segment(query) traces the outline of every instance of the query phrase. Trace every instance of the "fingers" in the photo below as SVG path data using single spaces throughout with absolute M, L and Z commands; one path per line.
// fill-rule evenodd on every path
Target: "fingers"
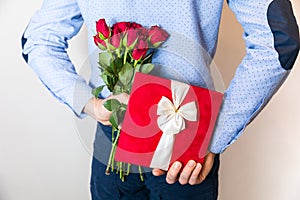
M 111 99 L 115 99 L 119 101 L 119 102 L 124 104 L 128 104 L 129 96 L 127 93 L 121 93 L 117 95 L 111 95 L 102 101 L 101 102 L 101 103 L 98 110 L 98 121 L 104 125 L 111 125 L 110 121 L 110 117 L 112 113 L 112 112 L 108 110 L 104 107 L 104 103 L 108 100 Z M 120 123 L 119 128 L 121 128 L 121 124 Z
M 200 182 L 199 177 L 200 171 L 201 173 L 202 165 L 199 163 L 198 162 L 189 180 L 189 184 L 192 185 L 199 184 Z
M 110 125 L 109 120 L 110 116 L 112 112 L 108 111 L 104 106 L 105 105 L 103 105 L 106 100 L 106 99 L 104 100 L 98 100 L 95 104 L 94 106 L 96 118 L 99 122 L 105 125 Z
M 124 104 L 128 104 L 129 96 L 127 93 L 119 93 L 121 94 L 113 95 L 110 96 L 106 99 L 115 99 L 119 101 L 119 102 Z
M 183 185 L 188 183 L 191 176 L 196 166 L 196 162 L 194 160 L 190 160 L 184 168 L 180 175 L 179 180 L 179 182 Z
M 152 172 L 153 175 L 156 176 L 160 176 L 166 173 L 166 171 L 159 169 L 153 169 Z
M 180 174 L 180 172 L 182 165 L 180 162 L 176 161 L 177 162 L 174 162 L 167 174 L 166 178 L 166 182 L 170 184 L 172 184 L 176 182 L 178 178 L 177 179 L 179 172 Z
M 94 107 L 95 111 L 96 110 L 95 114 L 96 112 L 97 121 L 105 125 L 111 125 L 111 123 L 109 121 L 110 117 L 112 113 L 112 112 L 106 109 L 104 105 L 106 101 L 110 100 L 111 99 L 115 99 L 119 101 L 121 103 L 127 104 L 128 103 L 129 95 L 125 93 L 120 93 L 122 94 L 115 95 L 111 95 L 105 99 L 97 99 L 99 100 L 95 102 Z
M 205 159 L 203 164 L 197 163 L 193 160 L 190 160 L 187 164 L 180 173 L 182 167 L 181 163 L 177 161 L 172 165 L 170 169 L 167 173 L 166 180 L 167 183 L 172 184 L 176 182 L 178 180 L 180 184 L 185 185 L 183 184 L 188 184 L 193 185 L 202 183 L 205 179 L 211 170 L 213 165 L 214 161 L 215 154 L 209 152 L 205 158 Z M 155 174 L 159 174 L 162 172 L 156 171 L 152 173 Z

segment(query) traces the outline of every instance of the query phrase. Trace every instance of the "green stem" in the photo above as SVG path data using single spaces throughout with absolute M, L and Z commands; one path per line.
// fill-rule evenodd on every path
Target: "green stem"
M 125 175 L 129 175 L 130 171 L 131 164 L 127 163 L 127 170 Z
M 134 69 L 138 63 L 138 60 L 135 60 L 134 63 Z
M 116 174 L 120 173 L 119 172 L 119 163 L 120 162 L 116 161 Z
M 120 50 L 119 47 L 116 51 L 118 58 L 121 58 Z
M 107 51 L 110 55 L 113 61 L 114 59 L 114 57 L 111 50 L 109 46 L 108 39 L 107 40 L 106 38 L 105 43 L 107 47 Z
M 139 164 L 138 169 L 139 167 L 139 172 L 141 181 L 144 181 L 142 170 L 141 166 Z
M 123 174 L 122 167 L 123 163 L 121 162 L 119 162 L 119 174 L 120 172 L 119 176 L 122 181 Z
M 114 156 L 116 148 L 116 145 L 120 135 L 120 129 L 118 129 L 117 134 L 117 135 L 114 141 L 112 141 L 112 146 L 108 162 L 107 167 L 105 173 L 107 175 L 111 174 L 110 173 L 110 168 L 112 167 L 113 169 L 114 165 L 113 163 L 114 161 Z M 114 128 L 113 127 L 112 131 L 113 129 L 112 134 L 114 134 Z
M 118 130 L 114 128 L 116 127 L 112 127 L 112 144 L 115 140 L 115 136 L 114 132 Z
M 125 49 L 125 50 L 123 64 L 125 65 L 127 60 L 128 48 Z
M 112 159 L 111 165 L 112 171 L 114 170 L 114 166 L 115 162 L 114 163 L 115 159 L 116 147 L 118 145 L 116 145 L 113 150 L 112 155 L 112 156 L 111 160 Z M 117 129 L 118 133 L 117 131 L 117 138 L 115 139 L 118 139 L 120 134 L 120 129 Z

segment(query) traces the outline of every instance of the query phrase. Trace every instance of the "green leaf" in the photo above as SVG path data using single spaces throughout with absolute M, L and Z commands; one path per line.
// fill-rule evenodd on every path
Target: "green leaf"
M 108 68 L 110 66 L 111 62 L 111 54 L 110 54 L 107 52 L 103 52 L 99 53 L 99 65 L 104 69 Z
M 122 61 L 123 62 L 121 58 L 117 58 L 115 59 L 114 59 L 110 65 L 110 68 L 113 73 L 113 74 L 118 75 L 119 71 L 122 69 L 123 65 Z
M 103 89 L 104 89 L 105 85 L 101 85 L 103 86 L 100 86 L 96 88 L 92 89 L 92 93 L 94 96 L 94 97 L 98 98 L 99 96 L 99 95 Z
M 105 84 L 108 88 L 111 92 L 112 91 L 117 81 L 117 77 L 113 77 L 115 76 L 109 72 L 105 70 L 101 75 L 101 77 L 103 80 Z
M 123 92 L 123 86 L 120 82 L 119 80 L 115 86 L 114 85 L 113 94 L 115 95 L 119 94 Z
M 107 39 L 103 34 L 99 32 L 100 33 L 98 33 L 101 40 L 106 40 Z
M 118 108 L 121 104 L 118 100 L 114 99 L 110 99 L 106 101 L 105 102 L 103 105 L 107 110 L 112 111 L 117 110 Z
M 140 72 L 141 64 L 137 64 L 134 69 L 135 74 L 136 72 Z
M 123 122 L 126 110 L 126 106 L 125 108 L 120 106 L 117 112 L 118 122 L 118 124 L 121 124 Z
M 118 127 L 119 122 L 118 124 L 118 119 L 117 112 L 115 111 L 113 112 L 112 113 L 110 117 L 110 120 L 109 120 L 113 127 L 117 129 Z
M 140 72 L 147 74 L 148 74 L 153 70 L 154 66 L 154 64 L 149 63 L 147 64 L 143 64 L 141 67 Z
M 145 63 L 151 63 L 152 62 L 152 58 L 154 53 L 152 52 L 150 53 L 144 58 L 142 62 Z
M 117 108 L 113 110 L 109 120 L 112 125 L 112 126 L 114 129 L 118 129 L 120 124 L 121 124 L 124 118 L 127 106 L 127 105 L 122 103 L 121 105 L 121 103 L 116 107 Z
M 126 86 L 127 85 L 130 83 L 133 78 L 134 73 L 134 69 L 133 69 L 132 65 L 131 65 L 128 63 L 126 63 L 121 70 L 118 75 L 119 75 L 119 80 L 122 84 Z
M 109 80 L 110 76 L 105 73 L 103 73 L 102 72 L 101 77 L 106 85 L 109 87 Z
M 119 58 L 115 60 L 116 68 L 117 68 L 117 72 L 118 74 L 121 70 L 123 66 L 123 58 Z

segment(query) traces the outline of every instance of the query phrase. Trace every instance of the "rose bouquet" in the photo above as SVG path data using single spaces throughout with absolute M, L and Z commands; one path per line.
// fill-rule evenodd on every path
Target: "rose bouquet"
M 99 67 L 101 71 L 101 77 L 105 84 L 93 89 L 92 93 L 97 99 L 105 86 L 114 94 L 126 93 L 130 94 L 133 81 L 136 72 L 141 72 L 147 74 L 153 70 L 154 66 L 151 62 L 156 49 L 162 46 L 169 36 L 167 32 L 158 26 L 151 26 L 149 29 L 135 22 L 118 22 L 109 27 L 104 19 L 101 19 L 96 22 L 96 35 L 94 35 L 94 43 L 102 50 L 99 54 Z M 108 174 L 115 169 L 120 173 L 120 178 L 124 181 L 124 176 L 128 174 L 130 169 L 130 164 L 128 163 L 116 162 L 114 158 L 117 144 L 119 138 L 121 125 L 126 109 L 126 105 L 121 103 L 115 99 L 111 99 L 106 101 L 104 105 L 108 110 L 112 112 L 110 119 L 112 126 L 112 147 L 107 166 L 106 173 Z

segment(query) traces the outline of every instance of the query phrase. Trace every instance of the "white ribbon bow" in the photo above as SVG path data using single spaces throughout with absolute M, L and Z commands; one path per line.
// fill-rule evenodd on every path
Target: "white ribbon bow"
M 184 105 L 181 105 L 187 94 L 190 86 L 187 84 L 171 80 L 171 87 L 173 103 L 163 95 L 161 99 L 158 104 L 157 115 L 160 115 L 157 120 L 158 125 L 163 133 L 161 138 L 155 151 L 151 162 L 150 167 L 155 168 L 159 168 L 167 171 L 171 158 L 175 139 L 175 135 L 185 129 L 185 120 L 193 121 L 197 121 L 197 109 L 195 101 L 190 102 Z

